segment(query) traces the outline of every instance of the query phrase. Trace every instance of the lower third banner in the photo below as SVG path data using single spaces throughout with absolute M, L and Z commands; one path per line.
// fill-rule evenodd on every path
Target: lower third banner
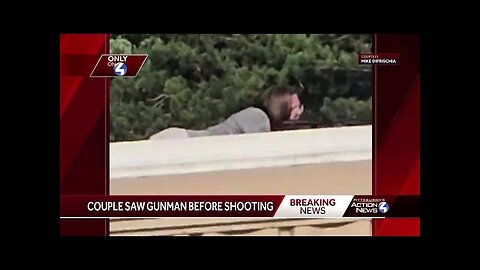
M 420 196 L 378 196 L 356 195 L 268 195 L 264 196 L 236 195 L 227 195 L 169 196 L 128 196 L 78 195 L 60 195 L 60 218 L 107 218 L 120 217 L 124 218 L 167 217 L 262 217 L 285 218 L 331 218 L 354 217 L 374 218 L 397 217 L 420 217 Z

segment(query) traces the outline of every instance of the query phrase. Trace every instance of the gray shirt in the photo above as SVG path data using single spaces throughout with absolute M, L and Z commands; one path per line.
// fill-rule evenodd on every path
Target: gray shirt
M 258 108 L 253 107 L 249 107 L 232 115 L 224 121 L 216 125 L 210 127 L 204 130 L 186 130 L 189 137 L 209 136 L 218 135 L 240 134 L 247 133 L 269 132 L 271 130 L 269 118 L 265 112 Z

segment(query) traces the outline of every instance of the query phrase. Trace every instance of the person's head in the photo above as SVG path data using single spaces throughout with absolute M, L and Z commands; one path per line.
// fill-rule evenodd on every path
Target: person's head
M 263 98 L 263 104 L 267 111 L 273 123 L 277 125 L 287 120 L 298 120 L 303 112 L 303 106 L 300 102 L 298 95 L 299 94 L 297 90 L 293 88 L 285 86 L 277 86 L 269 89 L 264 93 Z

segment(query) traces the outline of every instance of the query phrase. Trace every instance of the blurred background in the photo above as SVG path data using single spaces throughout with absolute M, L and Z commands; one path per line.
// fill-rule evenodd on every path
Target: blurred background
M 371 66 L 357 64 L 357 53 L 371 53 L 371 34 L 112 34 L 110 41 L 110 53 L 146 53 L 149 57 L 136 78 L 112 78 L 110 89 L 110 142 L 121 141 L 142 140 L 163 129 L 173 126 L 191 129 L 203 129 L 222 121 L 232 114 L 258 102 L 263 91 L 272 86 L 280 84 L 294 86 L 304 90 L 300 98 L 306 108 L 298 124 L 292 128 L 313 128 L 327 126 L 360 125 L 371 124 L 372 112 L 372 99 Z

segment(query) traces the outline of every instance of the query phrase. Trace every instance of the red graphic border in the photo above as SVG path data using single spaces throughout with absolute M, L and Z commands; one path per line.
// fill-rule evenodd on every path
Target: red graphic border
M 373 176 L 372 187 L 374 195 L 420 195 L 420 36 L 416 34 L 374 34 L 372 42 L 373 46 L 372 53 L 393 52 L 398 53 L 402 59 L 401 65 L 389 66 L 373 66 L 374 104 L 374 139 Z M 390 218 L 381 220 L 374 220 L 372 235 L 377 236 L 420 236 L 420 218 Z
M 109 78 L 90 78 L 88 72 L 84 75 L 80 67 L 90 66 L 88 62 L 80 64 L 72 59 L 80 58 L 87 62 L 91 59 L 97 60 L 100 55 L 109 52 L 109 34 L 60 34 L 60 195 L 109 195 L 108 172 L 108 112 Z M 372 191 L 374 195 L 420 195 L 420 37 L 417 33 L 412 35 L 388 34 L 374 34 L 373 39 L 373 53 L 388 52 L 400 53 L 402 64 L 394 66 L 373 66 L 374 104 L 374 146 Z M 418 236 L 420 232 L 420 218 L 415 218 L 374 220 L 373 225 L 373 236 Z M 107 218 L 103 220 L 60 220 L 60 235 L 84 235 L 107 236 L 109 227 Z
M 60 34 L 60 195 L 109 195 L 108 134 L 109 80 L 105 78 L 89 78 L 91 68 L 102 54 L 109 53 L 109 34 Z M 62 220 L 60 222 L 60 236 L 109 236 L 109 224 L 108 219 L 90 220 Z

